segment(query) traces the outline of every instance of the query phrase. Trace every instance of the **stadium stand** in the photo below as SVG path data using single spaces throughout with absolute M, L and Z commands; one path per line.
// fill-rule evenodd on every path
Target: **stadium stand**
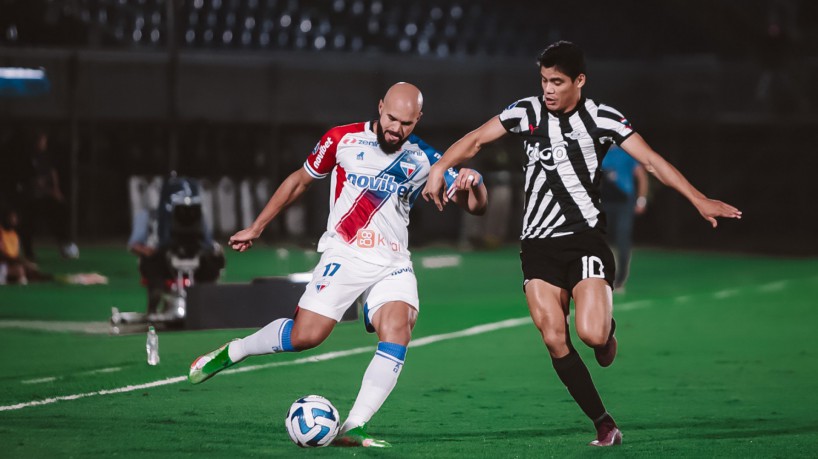
M 622 0 L 614 7 L 600 8 L 599 2 L 587 0 L 565 4 L 527 0 L 508 2 L 481 0 L 317 0 L 181 0 L 168 4 L 167 0 L 3 0 L 0 7 L 12 14 L 0 14 L 0 44 L 15 46 L 43 45 L 159 49 L 168 44 L 167 35 L 171 30 L 182 49 L 267 51 L 280 50 L 384 53 L 445 58 L 456 56 L 529 56 L 543 46 L 543 35 L 552 40 L 569 35 L 599 57 L 657 57 L 714 52 L 730 56 L 750 52 L 746 41 L 762 43 L 764 26 L 773 18 L 799 33 L 802 43 L 815 43 L 818 32 L 818 5 L 799 1 L 797 14 L 787 10 L 795 3 L 781 2 L 768 8 L 763 2 L 751 4 L 726 0 L 700 2 L 701 9 L 690 2 L 673 1 L 654 3 L 646 10 L 635 0 Z M 646 29 L 640 34 L 631 34 L 620 27 L 635 16 Z M 807 47 L 802 51 L 812 55 L 818 50 Z M 614 39 L 619 46 L 604 46 Z M 170 13 L 174 23 L 167 24 Z

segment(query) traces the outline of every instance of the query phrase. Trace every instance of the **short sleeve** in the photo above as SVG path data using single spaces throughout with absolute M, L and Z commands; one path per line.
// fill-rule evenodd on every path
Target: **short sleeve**
M 337 145 L 345 133 L 340 131 L 338 128 L 333 128 L 326 133 L 318 142 L 308 157 L 304 164 L 304 168 L 313 178 L 320 179 L 324 179 L 332 170 L 336 163 L 336 159 Z
M 499 118 L 501 123 L 508 133 L 517 134 L 529 131 L 532 126 L 539 126 L 540 114 L 536 108 L 535 98 L 526 98 L 515 102 L 507 107 L 500 113 Z
M 597 115 L 597 126 L 602 129 L 604 134 L 610 136 L 615 144 L 619 145 L 623 142 L 635 132 L 626 117 L 620 112 L 612 107 L 600 104 L 598 108 Z

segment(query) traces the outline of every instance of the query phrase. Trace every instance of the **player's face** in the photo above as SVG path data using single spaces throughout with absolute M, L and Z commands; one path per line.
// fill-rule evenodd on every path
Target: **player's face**
M 563 112 L 572 110 L 581 98 L 581 89 L 584 85 L 585 81 L 585 74 L 580 74 L 574 81 L 567 75 L 561 72 L 555 67 L 541 67 L 541 83 L 545 99 L 545 103 L 548 110 L 556 112 Z
M 379 120 L 377 130 L 379 142 L 384 151 L 391 152 L 395 151 L 403 144 L 405 140 L 413 131 L 419 119 L 421 114 L 409 104 L 391 104 L 381 101 L 379 105 Z

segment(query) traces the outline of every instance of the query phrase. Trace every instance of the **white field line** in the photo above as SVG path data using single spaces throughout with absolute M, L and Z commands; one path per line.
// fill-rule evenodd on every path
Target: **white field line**
M 43 378 L 39 378 L 26 380 L 21 381 L 22 384 L 38 384 L 43 383 L 52 382 L 57 380 L 57 377 L 41 377 Z
M 35 406 L 39 406 L 102 395 L 107 395 L 124 393 L 183 382 L 187 380 L 187 376 L 178 376 L 148 383 L 136 385 L 130 385 L 114 389 L 55 397 L 10 405 L 0 406 L 0 411 L 9 411 L 18 410 Z M 420 338 L 410 343 L 410 347 L 418 347 L 441 341 L 480 334 L 496 330 L 518 326 L 530 322 L 529 316 L 523 318 L 511 319 L 473 327 L 456 332 Z M 281 366 L 286 366 L 325 361 L 356 354 L 373 352 L 372 346 L 365 346 L 342 351 L 331 352 L 289 361 L 257 365 L 250 365 L 231 370 L 225 371 L 224 374 L 240 373 Z
M 108 367 L 110 368 L 105 368 L 93 370 L 77 373 L 79 375 L 93 375 L 100 374 L 117 372 L 123 369 L 120 367 Z M 63 379 L 63 376 L 53 376 L 49 377 L 41 377 L 41 378 L 25 380 L 21 381 L 22 384 L 37 384 L 51 382 L 55 381 L 59 379 Z
M 138 385 L 130 385 L 114 389 L 55 397 L 10 405 L 0 406 L 0 412 L 18 410 L 31 407 L 51 404 L 62 401 L 67 401 L 96 396 L 124 393 L 182 382 L 186 380 L 187 376 L 180 376 Z M 408 347 L 419 347 L 441 341 L 481 334 L 491 331 L 519 326 L 531 322 L 530 317 L 521 317 L 473 327 L 455 332 L 425 337 L 413 340 Z M 318 362 L 330 360 L 351 355 L 372 352 L 372 346 L 367 346 L 341 351 L 336 351 L 284 362 L 275 362 L 266 364 L 245 366 L 232 370 L 226 370 L 225 374 L 240 373 L 275 367 Z M 615 311 L 627 311 L 650 307 L 655 302 L 652 300 L 644 300 L 617 304 Z M 782 282 L 786 284 L 788 280 L 783 280 L 759 286 L 754 290 L 763 291 L 777 290 Z M 723 291 L 713 294 L 717 298 L 725 298 L 733 295 L 732 290 L 726 296 Z M 690 298 L 684 296 L 675 298 L 675 302 L 687 302 Z
M 78 332 L 92 334 L 110 334 L 111 326 L 109 322 L 82 322 L 60 321 L 15 320 L 0 320 L 0 328 L 13 328 L 42 331 L 59 332 Z
M 785 281 L 780 281 L 768 283 L 769 284 L 764 284 L 758 287 L 758 290 L 762 292 L 773 292 L 783 290 L 786 286 L 788 282 L 784 280 Z

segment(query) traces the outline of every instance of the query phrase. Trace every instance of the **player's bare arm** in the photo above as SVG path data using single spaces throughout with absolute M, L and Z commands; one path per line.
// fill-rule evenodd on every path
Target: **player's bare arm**
M 742 212 L 730 205 L 721 201 L 708 198 L 693 186 L 675 167 L 654 151 L 640 135 L 635 133 L 622 143 L 621 147 L 629 154 L 643 165 L 651 173 L 664 184 L 675 189 L 689 200 L 704 218 L 715 228 L 718 224 L 716 217 L 741 219 Z
M 452 199 L 459 206 L 464 210 L 475 215 L 484 215 L 487 205 L 487 191 L 481 175 L 475 169 L 464 168 L 459 171 L 458 177 L 455 179 L 454 186 L 456 191 Z
M 254 240 L 258 238 L 266 227 L 280 212 L 299 198 L 310 186 L 314 180 L 303 168 L 300 168 L 288 176 L 278 188 L 255 220 L 252 225 L 234 234 L 229 240 L 228 245 L 236 251 L 243 252 L 252 247 Z
M 450 146 L 439 161 L 432 166 L 426 185 L 422 193 L 423 198 L 427 201 L 431 199 L 440 211 L 449 199 L 444 192 L 444 180 L 443 175 L 447 169 L 463 163 L 476 155 L 483 145 L 493 142 L 507 134 L 505 129 L 500 121 L 499 116 L 495 116 L 475 130 L 470 132 Z
M 644 213 L 646 209 L 649 184 L 648 174 L 646 168 L 640 164 L 634 169 L 634 176 L 637 187 L 637 199 L 634 212 L 635 211 L 636 215 L 640 215 Z

